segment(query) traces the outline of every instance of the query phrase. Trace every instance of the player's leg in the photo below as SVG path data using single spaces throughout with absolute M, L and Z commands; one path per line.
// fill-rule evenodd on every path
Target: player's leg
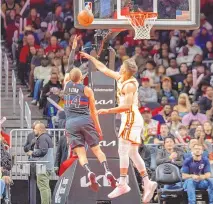
M 89 165 L 86 153 L 85 144 L 85 140 L 84 136 L 81 132 L 81 127 L 84 123 L 84 119 L 80 117 L 77 119 L 70 119 L 66 120 L 66 130 L 69 134 L 70 139 L 71 147 L 78 157 L 80 165 L 84 168 L 87 173 L 88 178 L 90 182 L 90 185 L 91 189 L 97 192 L 99 188 L 99 185 L 96 180 L 96 176 L 95 173 L 92 172 L 90 167 L 89 166 Z
M 91 149 L 94 154 L 97 158 L 104 168 L 105 172 L 105 175 L 113 188 L 117 187 L 116 186 L 117 181 L 116 180 L 114 176 L 112 174 L 109 168 L 107 161 L 106 156 L 102 150 L 101 149 L 99 145 L 95 145 L 97 146 L 92 146 Z
M 129 153 L 131 146 L 131 142 L 128 141 L 123 139 L 124 138 L 119 138 L 118 146 L 119 144 L 118 150 L 120 161 L 120 172 L 119 185 L 107 196 L 110 198 L 115 198 L 129 192 L 132 189 L 128 186 L 127 182 L 127 178 L 129 165 Z
M 99 145 L 99 137 L 97 131 L 96 131 L 92 120 L 90 119 L 92 118 L 85 118 L 85 123 L 81 128 L 81 132 L 84 136 L 86 142 L 91 149 L 94 154 L 98 159 L 104 168 L 105 170 L 105 174 L 112 187 L 115 188 L 116 184 L 116 180 L 109 169 L 105 154 L 104 154 Z
M 90 167 L 88 161 L 86 153 L 86 150 L 84 146 L 80 146 L 82 147 L 76 147 L 74 150 L 74 151 L 77 155 L 78 156 L 80 165 L 84 168 L 87 173 L 88 177 L 89 180 L 91 185 L 90 184 L 91 189 L 95 191 L 96 193 L 99 189 L 99 185 L 97 181 L 96 180 L 96 176 L 94 172 L 92 172 Z
M 129 152 L 129 156 L 132 161 L 139 172 L 143 180 L 144 187 L 143 202 L 150 202 L 150 201 L 152 198 L 157 187 L 157 183 L 149 180 L 149 178 L 146 169 L 145 164 L 138 151 L 139 146 L 136 144 L 132 144 Z

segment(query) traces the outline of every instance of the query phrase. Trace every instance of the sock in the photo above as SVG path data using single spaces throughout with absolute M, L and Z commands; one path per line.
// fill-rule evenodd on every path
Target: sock
M 140 171 L 141 178 L 142 176 L 143 182 L 144 184 L 148 182 L 149 182 L 149 178 L 147 172 L 146 171 L 142 171 L 141 173 Z
M 83 167 L 86 171 L 86 172 L 90 173 L 91 171 L 89 167 L 89 164 L 87 163 L 83 165 Z
M 125 175 L 121 175 L 119 179 L 119 184 L 121 185 L 125 185 L 126 184 L 126 180 L 127 176 Z
M 110 171 L 108 165 L 107 161 L 103 161 L 105 162 L 102 162 L 102 164 L 105 170 L 105 173 Z

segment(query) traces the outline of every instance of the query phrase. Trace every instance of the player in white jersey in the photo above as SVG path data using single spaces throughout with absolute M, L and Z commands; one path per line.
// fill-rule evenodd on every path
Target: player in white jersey
M 118 149 L 120 161 L 120 177 L 118 186 L 107 196 L 110 198 L 114 198 L 126 193 L 128 193 L 131 189 L 127 183 L 127 179 L 129 163 L 129 158 L 131 159 L 143 178 L 144 188 L 143 203 L 148 203 L 153 196 L 154 192 L 157 187 L 157 183 L 149 180 L 144 161 L 141 157 L 138 152 L 139 145 L 141 144 L 141 132 L 143 128 L 143 119 L 138 109 L 138 84 L 137 80 L 133 77 L 137 70 L 137 65 L 133 59 L 129 59 L 123 62 L 119 73 L 113 71 L 109 69 L 102 63 L 95 58 L 85 53 L 81 53 L 82 56 L 92 61 L 98 70 L 102 72 L 106 75 L 116 80 L 118 85 L 119 106 L 114 108 L 108 109 L 102 109 L 97 112 L 100 114 L 111 114 L 121 113 L 121 118 L 122 122 L 119 134 L 119 138 Z

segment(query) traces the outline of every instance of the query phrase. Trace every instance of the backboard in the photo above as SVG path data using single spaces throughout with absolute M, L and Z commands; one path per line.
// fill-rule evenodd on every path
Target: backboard
M 154 29 L 159 30 L 171 30 L 175 29 L 180 30 L 191 30 L 199 28 L 200 22 L 200 0 L 136 0 L 132 1 L 128 0 L 74 0 L 75 24 L 75 28 L 86 29 L 107 29 L 114 28 L 133 29 L 125 16 L 127 11 L 136 11 L 141 10 L 147 12 L 154 12 L 158 13 L 158 18 L 155 23 Z M 77 17 L 78 13 L 86 7 L 91 8 L 95 18 L 93 22 L 90 26 L 86 27 L 81 26 L 77 21 Z

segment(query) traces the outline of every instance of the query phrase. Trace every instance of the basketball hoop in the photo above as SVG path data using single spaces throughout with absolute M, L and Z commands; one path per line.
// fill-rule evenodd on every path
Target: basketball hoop
M 153 26 L 154 26 L 155 20 L 156 20 L 158 15 L 157 13 L 149 12 L 130 12 L 130 13 L 126 15 L 126 17 L 131 25 L 134 29 L 135 31 L 135 35 L 134 40 L 145 39 L 150 39 L 150 32 Z

